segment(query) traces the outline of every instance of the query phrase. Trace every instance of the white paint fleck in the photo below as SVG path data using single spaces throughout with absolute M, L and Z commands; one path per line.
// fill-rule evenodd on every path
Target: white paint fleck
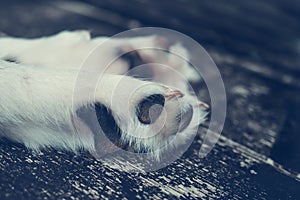
M 243 86 L 236 86 L 232 88 L 232 92 L 235 94 L 236 94 L 246 97 L 250 94 L 250 91 Z
M 274 166 L 274 162 L 271 158 L 267 158 L 266 163 L 272 166 Z
M 85 188 L 86 186 L 84 184 L 80 183 L 77 181 L 73 181 L 71 184 L 74 188 L 93 198 L 94 199 L 98 199 L 100 198 L 99 194 L 96 190 L 89 187 Z
M 33 163 L 33 160 L 27 157 L 25 160 L 25 162 L 32 163 Z

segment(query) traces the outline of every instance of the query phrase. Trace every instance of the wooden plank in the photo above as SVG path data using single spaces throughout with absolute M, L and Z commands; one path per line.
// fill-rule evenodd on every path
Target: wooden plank
M 204 45 L 217 63 L 225 83 L 228 100 L 228 109 L 227 118 L 222 137 L 208 156 L 202 159 L 198 155 L 206 128 L 200 128 L 198 136 L 183 157 L 165 168 L 154 172 L 130 173 L 119 166 L 130 168 L 122 158 L 103 161 L 97 161 L 85 152 L 78 155 L 49 149 L 37 154 L 28 151 L 24 146 L 0 139 L 0 197 L 8 199 L 22 198 L 26 199 L 45 198 L 65 198 L 80 199 L 84 198 L 145 199 L 152 198 L 156 199 L 182 197 L 186 198 L 221 199 L 295 199 L 299 198 L 300 180 L 299 157 L 300 153 L 298 132 L 300 128 L 299 57 L 297 46 L 299 27 L 299 3 L 295 2 L 290 4 L 277 0 L 270 4 L 261 1 L 241 2 L 230 0 L 216 4 L 209 1 L 163 1 L 155 2 L 146 0 L 142 1 L 101 1 L 87 0 L 83 5 L 88 5 L 97 11 L 104 11 L 100 14 L 94 13 L 86 14 L 66 9 L 52 1 L 7 1 L 0 8 L 0 30 L 10 35 L 32 37 L 52 34 L 62 30 L 87 29 L 92 30 L 94 35 L 113 35 L 132 26 L 161 26 L 181 31 L 189 35 Z M 209 101 L 208 91 L 203 87 L 199 89 L 199 94 L 202 99 Z

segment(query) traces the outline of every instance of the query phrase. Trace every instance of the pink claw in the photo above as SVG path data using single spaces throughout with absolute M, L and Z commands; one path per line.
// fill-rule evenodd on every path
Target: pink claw
M 198 106 L 206 110 L 210 108 L 209 105 L 203 102 L 199 101 L 198 104 Z
M 183 93 L 178 90 L 176 90 L 168 89 L 168 90 L 164 95 L 165 98 L 170 99 L 177 97 L 175 98 L 181 98 L 185 95 Z

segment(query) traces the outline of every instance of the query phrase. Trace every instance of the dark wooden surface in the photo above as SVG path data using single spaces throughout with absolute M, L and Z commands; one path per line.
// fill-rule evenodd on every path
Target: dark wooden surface
M 242 199 L 300 199 L 300 193 L 300 81 L 300 3 L 296 1 L 262 1 L 258 0 L 250 1 L 208 1 L 177 0 L 173 1 L 152 1 L 148 0 L 138 1 L 109 0 L 63 1 L 23 1 L 1 1 L 0 12 L 0 31 L 10 35 L 26 37 L 35 37 L 53 34 L 63 30 L 89 29 L 95 35 L 112 35 L 130 28 L 149 26 L 156 26 L 174 29 L 186 34 L 193 38 L 205 47 L 217 64 L 224 80 L 228 101 L 228 108 L 226 122 L 220 140 L 208 156 L 202 159 L 198 155 L 205 128 L 201 128 L 197 137 L 183 157 L 167 167 L 154 172 L 144 173 L 130 173 L 120 169 L 121 161 L 98 162 L 85 152 L 79 155 L 53 150 L 46 150 L 39 154 L 33 154 L 23 146 L 1 139 L 0 154 L 0 199 L 48 199 L 123 198 L 151 198 L 158 199 L 165 198 Z M 200 89 L 200 96 L 205 100 L 209 100 L 205 89 Z

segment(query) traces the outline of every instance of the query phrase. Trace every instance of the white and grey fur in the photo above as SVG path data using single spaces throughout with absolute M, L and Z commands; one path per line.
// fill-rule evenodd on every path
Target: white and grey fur
M 186 83 L 167 72 L 156 67 L 152 67 L 153 81 L 146 81 L 124 75 L 131 67 L 129 62 L 124 59 L 117 59 L 106 72 L 96 86 L 90 84 L 91 79 L 97 78 L 97 74 L 104 64 L 116 56 L 116 52 L 135 48 L 142 44 L 150 43 L 158 46 L 162 45 L 162 38 L 155 36 L 117 39 L 113 39 L 113 45 L 99 49 L 95 49 L 99 43 L 109 39 L 105 37 L 91 38 L 88 31 L 65 31 L 53 36 L 33 39 L 6 37 L 0 38 L 0 135 L 24 144 L 28 148 L 38 151 L 43 148 L 48 147 L 70 150 L 76 152 L 81 149 L 87 150 L 94 155 L 100 155 L 114 150 L 98 136 L 97 131 L 93 126 L 97 126 L 89 116 L 96 112 L 97 121 L 116 146 L 122 147 L 126 146 L 138 152 L 147 151 L 159 158 L 163 146 L 172 146 L 184 143 L 185 139 L 190 137 L 192 130 L 204 121 L 206 113 L 201 107 L 206 106 L 191 94 Z M 149 62 L 157 62 L 172 66 L 176 73 L 181 73 L 187 80 L 199 81 L 200 77 L 187 62 L 171 54 L 166 55 L 152 51 L 140 51 L 137 56 L 142 60 Z M 140 103 L 150 98 L 163 98 L 162 108 L 154 124 L 141 123 L 138 114 Z M 188 59 L 188 51 L 179 44 L 169 45 L 170 50 Z M 82 64 L 93 49 L 93 55 L 99 55 L 88 60 L 90 68 L 86 70 L 80 70 Z M 77 83 L 79 70 L 81 74 L 80 86 Z M 74 96 L 74 86 L 81 95 Z M 187 119 L 177 119 L 183 115 L 188 115 Z

